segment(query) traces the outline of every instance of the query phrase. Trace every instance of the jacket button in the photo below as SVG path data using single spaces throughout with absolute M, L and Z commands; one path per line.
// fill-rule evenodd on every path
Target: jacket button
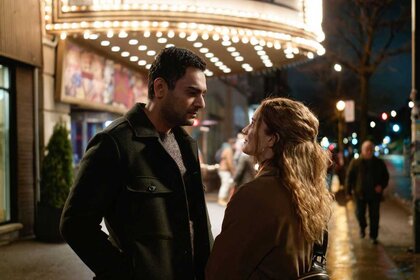
M 152 185 L 148 187 L 148 191 L 150 192 L 154 192 L 156 190 L 156 186 Z

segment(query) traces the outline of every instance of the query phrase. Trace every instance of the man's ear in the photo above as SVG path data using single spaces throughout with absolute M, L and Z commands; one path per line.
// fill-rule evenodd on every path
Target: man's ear
M 163 78 L 159 77 L 155 79 L 153 83 L 155 96 L 158 98 L 163 98 L 165 95 L 168 89 L 167 83 L 166 82 Z

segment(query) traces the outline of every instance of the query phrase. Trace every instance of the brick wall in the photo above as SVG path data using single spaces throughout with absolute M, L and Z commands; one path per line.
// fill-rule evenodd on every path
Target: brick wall
M 24 225 L 21 231 L 21 236 L 33 235 L 35 203 L 34 201 L 35 185 L 35 175 L 34 168 L 35 164 L 34 147 L 34 108 L 33 79 L 33 67 L 18 66 L 16 69 L 16 110 L 17 114 L 16 118 L 17 132 L 17 156 L 16 160 L 17 170 L 16 174 L 17 190 L 16 189 L 17 197 L 18 221 Z

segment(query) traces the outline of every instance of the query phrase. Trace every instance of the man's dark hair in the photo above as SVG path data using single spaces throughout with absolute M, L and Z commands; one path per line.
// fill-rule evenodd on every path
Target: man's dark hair
M 162 50 L 158 55 L 152 65 L 149 71 L 148 80 L 148 98 L 153 100 L 154 94 L 155 96 L 153 83 L 155 79 L 160 77 L 165 80 L 170 90 L 174 90 L 176 82 L 184 76 L 188 67 L 191 67 L 199 69 L 203 71 L 206 69 L 206 64 L 201 58 L 191 51 L 187 49 L 174 47 L 170 47 Z

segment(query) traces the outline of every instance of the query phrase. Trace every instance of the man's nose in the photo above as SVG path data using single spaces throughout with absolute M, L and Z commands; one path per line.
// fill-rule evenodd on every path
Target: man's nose
M 200 108 L 205 108 L 205 101 L 203 96 L 201 95 L 197 97 L 195 101 L 195 106 L 199 107 Z

